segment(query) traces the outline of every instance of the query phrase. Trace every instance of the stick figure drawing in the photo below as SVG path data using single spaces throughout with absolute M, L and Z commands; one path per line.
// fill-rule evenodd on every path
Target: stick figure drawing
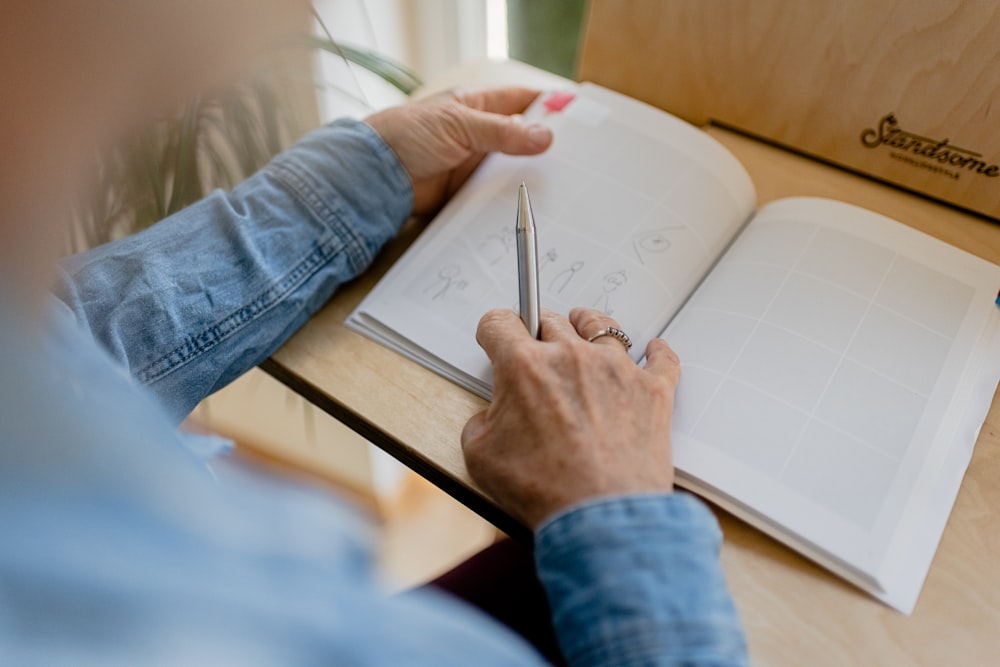
M 491 265 L 495 265 L 504 260 L 513 250 L 516 244 L 516 238 L 513 226 L 509 228 L 503 228 L 496 232 L 492 233 L 485 237 L 478 247 L 480 252 L 489 263 Z
M 629 281 L 625 270 L 618 270 L 605 275 L 603 280 L 602 291 L 595 303 L 593 307 L 610 316 L 614 311 L 611 307 L 611 295 L 623 285 Z
M 562 292 L 568 285 L 573 278 L 583 267 L 585 263 L 582 261 L 575 261 L 570 267 L 557 274 L 549 285 L 549 291 L 557 294 Z
M 436 289 L 437 291 L 432 295 L 431 299 L 436 300 L 444 297 L 449 290 L 453 288 L 460 290 L 464 290 L 468 285 L 468 281 L 457 279 L 461 274 L 461 267 L 454 265 L 448 265 L 439 270 L 436 278 L 424 289 L 424 293 L 428 293 Z

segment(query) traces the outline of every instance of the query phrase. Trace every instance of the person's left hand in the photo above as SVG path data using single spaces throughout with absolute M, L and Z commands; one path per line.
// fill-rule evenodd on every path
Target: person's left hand
M 468 177 L 488 152 L 497 151 L 517 155 L 531 155 L 543 152 L 552 143 L 551 129 L 538 124 L 523 124 L 514 115 L 523 111 L 538 94 L 537 90 L 510 87 L 479 91 L 454 91 L 444 93 L 376 113 L 365 120 L 395 152 L 411 180 L 414 191 L 414 215 L 425 215 L 436 212 Z

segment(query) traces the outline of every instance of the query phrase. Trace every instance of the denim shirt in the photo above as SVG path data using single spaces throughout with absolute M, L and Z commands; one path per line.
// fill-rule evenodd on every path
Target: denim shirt
M 425 589 L 393 597 L 384 595 L 373 558 L 371 530 L 364 520 L 330 497 L 311 489 L 226 468 L 217 476 L 184 443 L 175 426 L 200 400 L 266 358 L 346 281 L 362 272 L 412 208 L 411 184 L 391 150 L 363 122 L 339 121 L 313 133 L 230 193 L 219 192 L 141 233 L 66 260 L 40 332 L 20 311 L 7 286 L 0 292 L 0 665 L 531 665 L 542 659 L 518 637 L 472 608 Z M 551 517 L 536 533 L 535 555 L 563 651 L 572 665 L 746 664 L 744 639 L 719 566 L 720 531 L 711 513 L 692 496 L 679 493 L 595 499 Z

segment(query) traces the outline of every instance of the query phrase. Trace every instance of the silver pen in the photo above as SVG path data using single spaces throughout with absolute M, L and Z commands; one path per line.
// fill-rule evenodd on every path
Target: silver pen
M 538 339 L 540 331 L 540 309 L 538 257 L 537 250 L 536 229 L 526 186 L 522 179 L 519 189 L 516 229 L 519 291 L 519 302 L 520 316 L 531 336 Z

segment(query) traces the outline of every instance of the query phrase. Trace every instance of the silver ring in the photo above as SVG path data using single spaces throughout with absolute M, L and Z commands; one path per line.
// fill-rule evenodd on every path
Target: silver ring
M 614 327 L 606 327 L 597 332 L 588 339 L 588 342 L 592 342 L 601 337 L 606 336 L 610 336 L 622 343 L 625 347 L 626 351 L 632 347 L 632 342 L 628 335 L 621 330 Z

